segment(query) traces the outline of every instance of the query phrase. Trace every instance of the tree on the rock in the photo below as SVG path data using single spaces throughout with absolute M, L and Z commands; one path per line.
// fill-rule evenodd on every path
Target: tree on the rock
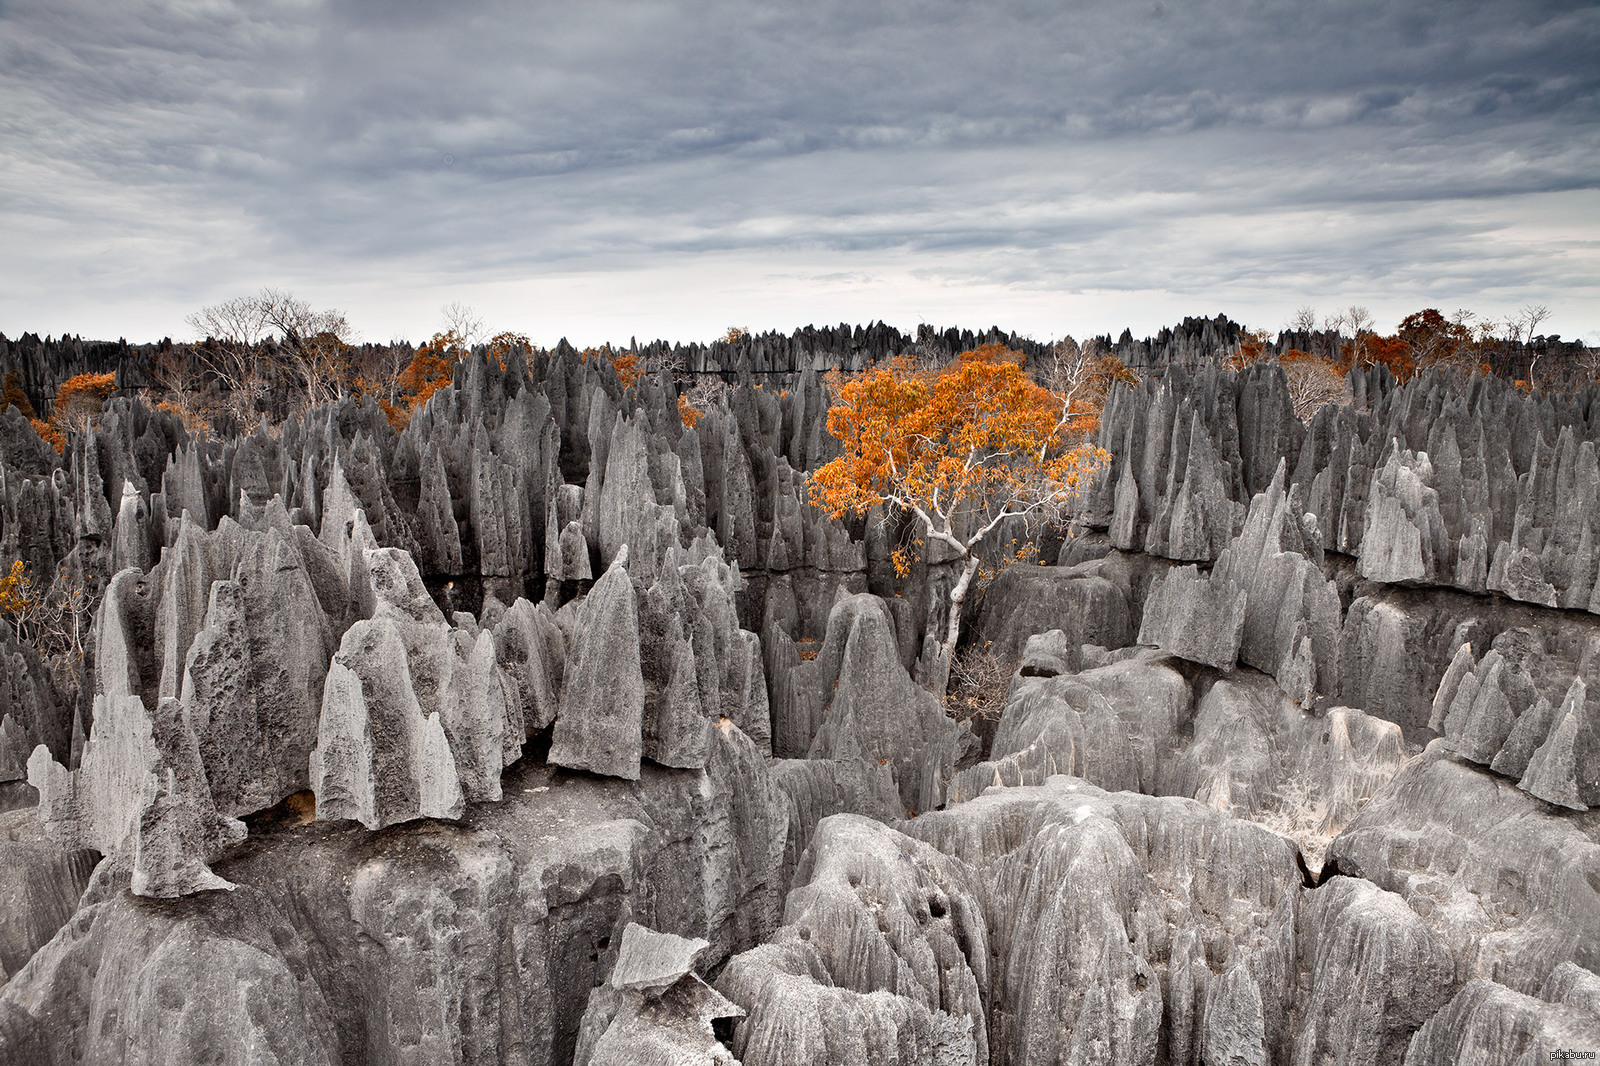
M 1324 405 L 1341 402 L 1347 384 L 1337 365 L 1332 360 L 1297 349 L 1291 349 L 1278 356 L 1277 363 L 1285 373 L 1289 396 L 1297 417 L 1307 423 Z
M 65 454 L 68 431 L 85 431 L 92 427 L 105 402 L 115 389 L 115 372 L 101 374 L 78 374 L 64 381 L 58 389 L 48 421 L 35 418 L 30 420 L 34 430 L 60 453 Z
M 642 372 L 637 355 L 631 352 L 621 352 L 611 357 L 612 364 L 624 388 L 631 388 L 642 376 Z
M 452 382 L 456 365 L 468 353 L 460 337 L 452 330 L 436 334 L 428 341 L 419 346 L 408 364 L 395 381 L 398 402 L 380 396 L 378 404 L 396 430 L 403 429 L 414 413 L 436 392 Z
M 23 386 L 21 377 L 17 369 L 9 369 L 4 376 L 3 396 L 0 400 L 0 413 L 10 407 L 16 407 L 24 417 L 31 419 L 36 418 L 36 412 Z
M 97 600 L 82 583 L 63 570 L 47 589 L 41 589 L 22 560 L 14 560 L 4 574 L 0 574 L 0 618 L 9 623 L 17 638 L 47 657 L 73 656 L 81 660 Z
M 1108 349 L 1098 337 L 1080 347 L 1069 334 L 1053 346 L 1051 359 L 1044 372 L 1043 383 L 1076 417 L 1074 432 L 1080 439 L 1098 429 L 1098 416 L 1112 388 L 1118 384 L 1137 387 L 1141 377 Z
M 1269 357 L 1273 342 L 1272 334 L 1267 330 L 1258 328 L 1242 332 L 1233 350 L 1226 359 L 1226 364 L 1230 369 L 1242 370 L 1265 358 Z
M 963 354 L 957 363 L 935 370 L 919 370 L 907 355 L 847 377 L 836 371 L 828 378 L 836 403 L 829 410 L 828 429 L 842 444 L 843 454 L 812 473 L 811 500 L 835 518 L 864 513 L 881 503 L 913 514 L 924 540 L 943 544 L 955 552 L 962 569 L 950 593 L 950 616 L 941 648 L 944 663 L 949 664 L 959 637 L 962 608 L 980 564 L 978 552 L 986 538 L 1011 517 L 1060 519 L 1085 480 L 1109 459 L 1109 454 L 1084 440 L 1095 417 L 1088 405 L 1033 382 L 1023 369 L 1021 354 L 994 343 Z M 896 562 L 903 570 L 907 559 L 898 552 Z
M 279 355 L 282 368 L 301 395 L 306 409 L 335 400 L 348 391 L 350 383 L 350 355 L 353 330 L 342 312 L 331 310 L 315 310 L 307 303 L 282 290 L 263 289 L 260 298 L 266 323 L 280 334 Z
M 300 395 L 305 409 L 339 398 L 350 387 L 350 360 L 353 331 L 342 312 L 313 309 L 308 303 L 283 290 L 265 288 L 258 295 L 238 297 L 203 309 L 186 320 L 204 340 L 193 351 L 201 366 L 221 385 L 242 428 L 252 428 L 258 420 L 260 403 L 278 380 L 286 380 Z M 276 347 L 263 343 L 274 331 L 279 335 Z
M 532 343 L 527 335 L 509 331 L 502 331 L 493 335 L 487 344 L 486 349 L 487 357 L 496 361 L 501 370 L 506 370 L 509 360 L 519 360 L 526 366 L 527 359 L 532 351 Z

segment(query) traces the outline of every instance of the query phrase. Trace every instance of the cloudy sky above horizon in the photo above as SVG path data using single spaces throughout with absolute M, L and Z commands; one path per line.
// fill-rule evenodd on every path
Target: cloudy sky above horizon
M 1297 307 L 1368 306 L 1384 329 L 1421 306 L 1505 316 L 1531 303 L 1550 307 L 1546 330 L 1600 344 L 1600 5 L 1522 0 L 1393 3 L 1287 0 L 1110 2 L 909 0 L 876 4 L 618 0 L 559 5 L 407 0 L 130 0 L 0 0 L 0 332 L 184 338 L 190 311 L 270 284 L 347 313 L 364 340 L 421 339 L 440 327 L 442 304 L 468 303 L 495 329 L 519 329 L 539 343 L 711 339 L 729 325 L 780 330 L 833 321 L 1004 327 L 1039 337 L 1153 331 L 1186 315 L 1225 313 L 1252 326 L 1280 327 Z

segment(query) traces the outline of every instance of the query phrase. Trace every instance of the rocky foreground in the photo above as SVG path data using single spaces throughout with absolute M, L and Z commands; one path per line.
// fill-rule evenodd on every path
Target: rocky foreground
M 608 363 L 572 354 L 506 370 L 476 359 L 397 435 L 375 408 L 342 403 L 240 441 L 193 440 L 174 419 L 121 399 L 60 458 L 13 411 L 0 415 L 0 554 L 105 586 L 84 670 L 66 677 L 24 645 L 6 644 L 0 704 L 0 1061 L 23 1063 L 424 1063 L 1523 1064 L 1600 1048 L 1600 734 L 1587 692 L 1600 682 L 1600 392 L 1528 397 L 1499 380 L 1353 374 L 1350 402 L 1300 424 L 1276 368 L 1169 373 L 1111 398 L 1100 436 L 1114 460 L 1083 501 L 1080 533 L 994 579 L 970 617 L 971 643 L 1014 668 L 998 719 L 954 720 L 930 691 L 953 573 L 937 556 L 897 578 L 892 523 L 833 524 L 807 503 L 805 473 L 833 455 L 815 373 L 748 378 L 688 427 L 667 376 L 624 387 Z

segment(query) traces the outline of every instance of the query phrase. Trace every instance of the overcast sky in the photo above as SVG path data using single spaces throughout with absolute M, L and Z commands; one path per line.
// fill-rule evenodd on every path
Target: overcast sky
M 1600 5 L 1510 0 L 1435 3 L 1286 0 L 755 2 L 426 3 L 421 0 L 127 0 L 0 0 L 0 330 L 146 339 L 189 335 L 183 317 L 204 304 L 272 285 L 347 312 L 363 339 L 426 338 L 451 300 L 476 306 L 490 325 L 554 340 L 711 339 L 731 323 L 759 330 L 837 321 L 1009 327 L 1041 339 L 1133 329 L 1138 336 L 1186 316 L 1224 312 L 1253 326 L 1280 327 L 1296 307 L 1369 306 L 1384 329 L 1425 305 L 1502 316 L 1532 302 L 1550 306 L 1549 331 L 1600 343 Z

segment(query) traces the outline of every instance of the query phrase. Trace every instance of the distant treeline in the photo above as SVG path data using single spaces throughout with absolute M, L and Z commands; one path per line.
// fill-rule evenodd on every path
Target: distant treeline
M 790 333 L 731 330 L 726 338 L 708 343 L 632 342 L 625 348 L 606 348 L 608 353 L 632 353 L 641 372 L 655 373 L 664 368 L 690 381 L 710 374 L 731 382 L 743 376 L 840 369 L 851 372 L 881 360 L 910 353 L 925 365 L 939 364 L 985 344 L 998 343 L 1027 355 L 1031 364 L 1042 365 L 1059 351 L 1060 341 L 1041 341 L 992 327 L 983 331 L 922 325 L 913 335 L 877 321 L 868 325 L 809 326 Z M 178 342 L 168 338 L 152 343 L 88 340 L 77 336 L 43 337 L 29 332 L 13 339 L 0 332 L 0 374 L 20 386 L 41 418 L 49 416 L 61 384 L 80 375 L 114 374 L 117 392 L 164 388 L 163 370 L 190 349 L 203 349 L 206 343 Z M 1261 336 L 1221 314 L 1213 318 L 1193 317 L 1139 340 L 1127 329 L 1115 340 L 1108 334 L 1086 339 L 1081 347 L 1113 355 L 1140 374 L 1160 374 L 1169 366 L 1195 367 L 1229 358 Z M 1594 376 L 1588 368 L 1600 364 L 1594 349 L 1552 335 L 1474 344 L 1474 359 L 1500 376 L 1526 381 L 1537 375 L 1540 386 L 1569 386 Z M 1350 333 L 1337 328 L 1284 330 L 1259 348 L 1267 356 L 1297 351 L 1339 360 L 1341 351 L 1364 335 L 1360 325 Z M 407 367 L 420 346 L 401 343 L 347 345 L 346 358 L 352 367 Z M 284 380 L 262 398 L 273 418 L 286 418 L 296 403 L 293 386 Z M 563 339 L 551 349 L 532 347 L 529 355 L 582 357 L 582 353 Z M 260 344 L 264 364 L 270 364 L 278 341 L 268 338 Z

